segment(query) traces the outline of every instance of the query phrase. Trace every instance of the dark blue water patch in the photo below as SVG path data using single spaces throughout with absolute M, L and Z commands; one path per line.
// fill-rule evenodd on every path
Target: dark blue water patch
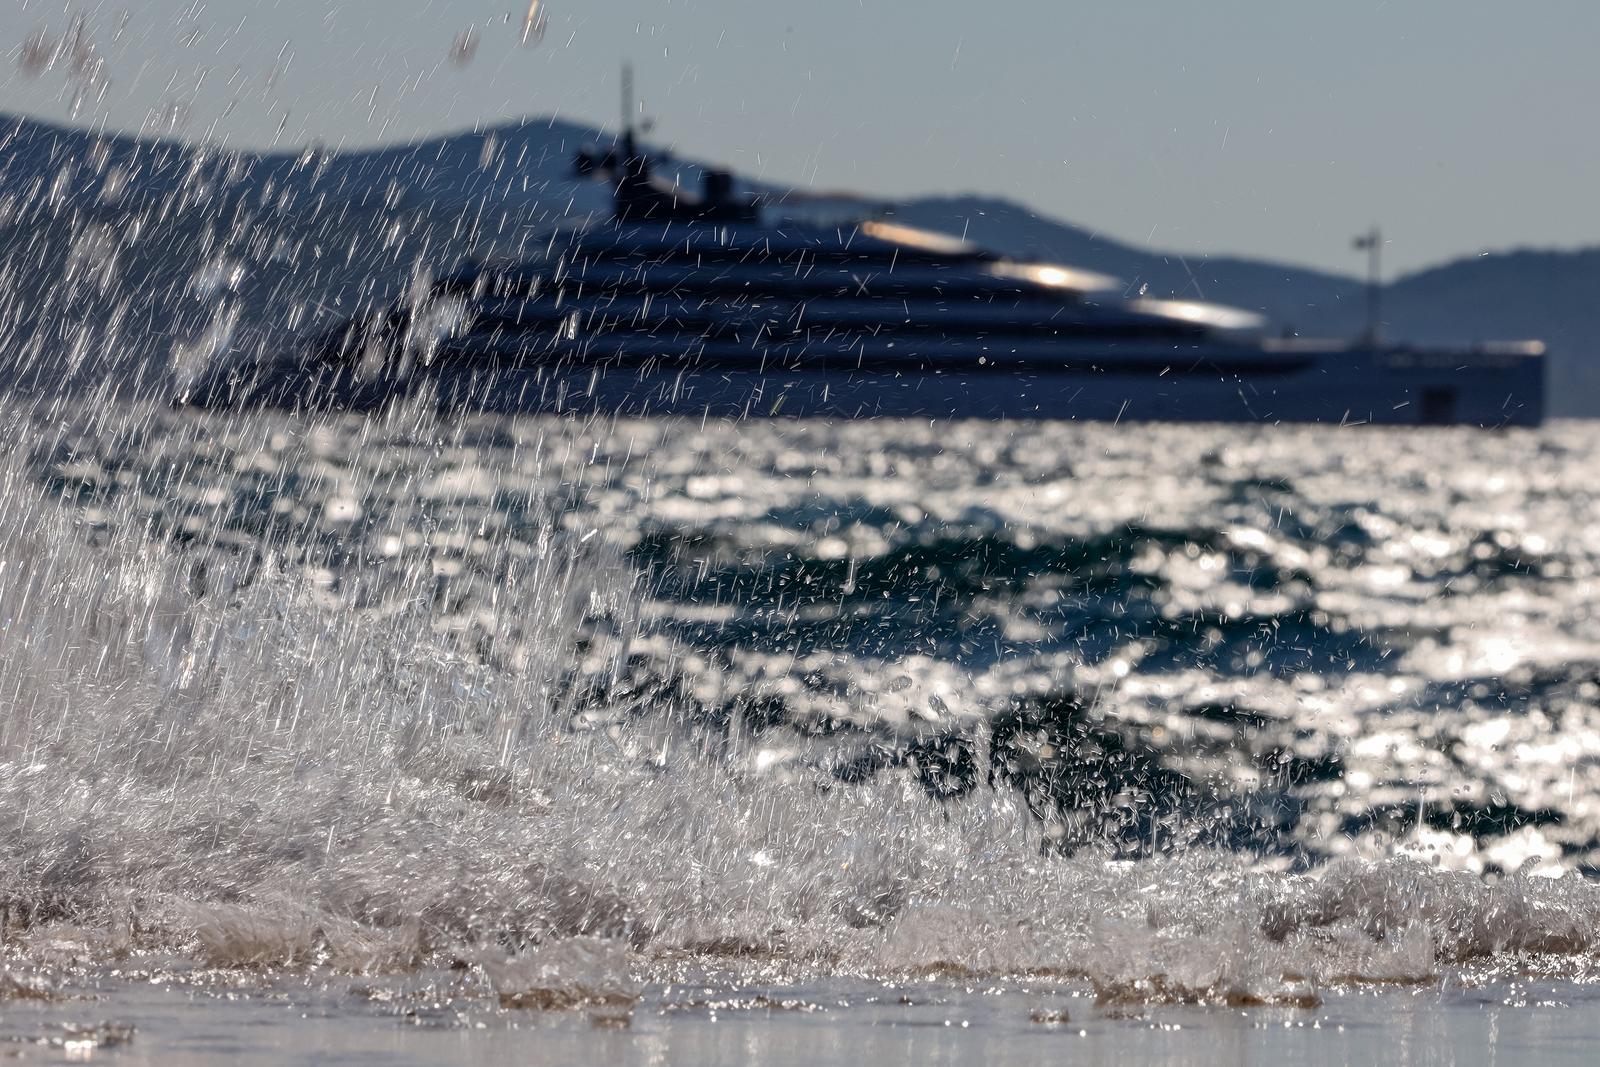
M 1562 826 L 1567 820 L 1563 812 L 1550 808 L 1527 808 L 1505 800 L 1477 803 L 1457 798 L 1447 805 L 1425 804 L 1416 800 L 1374 805 L 1347 816 L 1341 821 L 1340 832 L 1352 837 L 1367 835 L 1379 830 L 1392 838 L 1402 838 L 1422 824 L 1433 830 L 1465 834 L 1473 837 L 1479 845 L 1527 827 L 1545 828 Z M 1585 851 L 1593 847 L 1592 837 L 1582 846 Z
M 1276 721 L 1274 716 L 1258 711 L 1232 704 L 1206 703 L 1184 707 L 1183 713 L 1189 717 L 1249 730 L 1264 728 Z
M 1218 626 L 1233 632 L 1249 624 L 1225 618 L 1163 620 L 1154 605 L 1165 584 L 1158 561 L 1173 556 L 1223 555 L 1223 575 L 1249 591 L 1311 594 L 1315 581 L 1301 569 L 1279 565 L 1266 553 L 1237 547 L 1217 530 L 1171 530 L 1130 525 L 1089 537 L 1027 541 L 1013 533 L 947 535 L 933 530 L 872 556 L 822 559 L 807 555 L 805 546 L 780 551 L 742 546 L 707 531 L 654 530 L 641 536 L 630 554 L 656 596 L 667 603 L 729 605 L 732 617 L 714 627 L 692 623 L 681 630 L 699 642 L 742 644 L 768 651 L 808 652 L 827 648 L 874 656 L 926 653 L 968 664 L 988 662 L 1027 646 L 1009 636 L 1008 619 L 1025 618 L 1045 630 L 1044 643 L 1076 643 L 1088 654 L 1132 637 L 1204 645 Z M 1284 621 L 1268 619 L 1261 626 L 1275 633 Z M 1257 644 L 1271 644 L 1269 632 Z
M 1536 711 L 1545 713 L 1559 722 L 1565 707 L 1590 705 L 1600 693 L 1600 662 L 1579 661 L 1568 664 L 1518 667 L 1499 674 L 1486 674 L 1426 683 L 1405 705 L 1443 714 L 1452 711 L 1484 711 L 1495 714 L 1525 715 Z
M 1269 613 L 1246 610 L 1235 613 L 1203 608 L 1168 615 L 1153 605 L 1108 604 L 1078 620 L 1075 645 L 1088 660 L 1099 660 L 1134 645 L 1143 650 L 1140 668 L 1143 672 L 1198 668 L 1224 675 L 1272 674 L 1283 678 L 1306 672 L 1334 675 L 1380 669 L 1400 655 L 1417 636 L 1354 626 L 1308 603 Z
M 1232 763 L 1274 769 L 1249 793 L 1237 791 L 1228 763 L 1219 764 L 1215 772 L 1198 778 L 1178 765 L 1182 754 L 1159 731 L 1107 715 L 1083 694 L 1060 692 L 1019 702 L 992 720 L 990 784 L 1008 786 L 1020 792 L 1031 815 L 1049 827 L 1045 840 L 1050 849 L 1069 854 L 1086 848 L 1126 857 L 1200 846 L 1303 858 L 1308 854 L 1294 832 L 1305 806 L 1292 787 L 1331 770 L 1298 764 L 1280 748 L 1265 744 L 1255 753 L 1247 743 L 1232 749 Z
M 631 553 L 635 563 L 653 573 L 663 598 L 758 605 L 781 600 L 800 605 L 889 597 L 963 601 L 979 594 L 1018 594 L 1043 574 L 1066 578 L 1068 590 L 1105 593 L 1160 586 L 1159 577 L 1134 571 L 1129 564 L 1146 549 L 1214 551 L 1222 540 L 1213 532 L 1166 531 L 1130 526 L 1100 536 L 1022 544 L 1004 533 L 951 536 L 941 531 L 896 545 L 880 555 L 825 559 L 810 556 L 804 547 L 780 552 L 762 549 L 742 550 L 711 533 L 658 530 L 642 534 Z M 1241 569 L 1268 585 L 1280 579 L 1261 558 L 1248 555 L 1241 558 Z
M 838 499 L 816 496 L 787 507 L 773 509 L 756 522 L 769 523 L 782 528 L 803 531 L 811 541 L 834 534 L 847 527 L 856 526 L 867 527 L 888 532 L 912 525 L 902 509 L 877 504 L 858 498 Z M 986 524 L 978 517 L 968 516 L 967 521 L 975 526 L 999 527 L 1004 524 L 994 517 Z

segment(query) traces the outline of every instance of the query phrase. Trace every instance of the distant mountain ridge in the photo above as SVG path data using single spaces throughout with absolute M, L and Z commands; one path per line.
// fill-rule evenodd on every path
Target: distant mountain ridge
M 69 128 L 0 114 L 0 314 L 14 381 L 36 378 L 40 364 L 82 377 L 137 373 L 209 341 L 234 344 L 254 330 L 257 344 L 279 343 L 284 330 L 392 295 L 420 269 L 445 269 L 467 254 L 516 254 L 533 225 L 604 210 L 603 191 L 573 178 L 569 163 L 580 145 L 610 141 L 607 133 L 560 119 L 535 119 L 385 148 L 258 153 Z M 1262 312 L 1279 329 L 1312 336 L 1353 336 L 1365 322 L 1365 289 L 1357 278 L 1237 256 L 1196 256 L 1135 247 L 994 196 L 921 196 L 892 205 L 897 221 L 964 236 L 994 250 L 1087 267 L 1122 279 L 1129 293 L 1204 299 Z M 1424 344 L 1538 337 L 1549 345 L 1551 414 L 1600 416 L 1600 252 L 1599 248 L 1572 252 L 1520 250 L 1466 258 L 1402 276 L 1383 288 L 1387 335 Z M 225 316 L 197 296 L 196 280 L 224 260 L 237 283 Z M 698 184 L 699 166 L 686 159 L 679 164 L 685 184 Z M 53 349 L 69 343 L 77 354 L 62 362 Z M 115 353 L 96 362 L 96 345 Z
M 1490 340 L 1539 339 L 1549 347 L 1549 411 L 1554 416 L 1600 416 L 1600 247 L 1574 251 L 1520 249 L 1462 258 L 1405 275 L 1383 286 L 1381 297 L 1385 335 L 1401 342 L 1465 344 Z M 1206 257 L 1134 248 L 1072 224 L 1041 217 L 1019 203 L 980 196 L 946 196 L 911 200 L 897 209 L 897 217 L 909 223 L 966 235 L 979 244 L 1016 255 L 1036 255 L 1092 267 L 1123 279 L 1131 296 L 1146 285 L 1150 294 L 1211 300 L 1263 313 L 1277 328 L 1307 336 L 1354 336 L 1366 326 L 1366 290 L 1362 281 L 1311 269 L 1232 256 Z

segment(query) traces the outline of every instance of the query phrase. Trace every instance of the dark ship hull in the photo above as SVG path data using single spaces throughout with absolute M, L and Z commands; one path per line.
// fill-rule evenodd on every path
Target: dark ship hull
M 360 360 L 309 352 L 301 358 L 217 370 L 185 396 L 188 403 L 210 407 L 258 406 L 374 412 L 404 401 L 443 411 L 714 418 L 777 417 L 851 419 L 876 417 L 1301 422 L 1340 424 L 1462 424 L 1485 427 L 1538 425 L 1543 411 L 1543 359 L 1532 345 L 1429 350 L 1356 346 L 1162 347 L 1079 350 L 1066 354 L 944 350 L 929 359 L 908 355 L 874 359 L 852 354 L 718 352 L 710 347 L 674 355 L 637 338 L 631 343 L 593 343 L 581 352 L 563 353 L 557 344 L 530 356 L 445 346 L 401 369 L 362 367 Z

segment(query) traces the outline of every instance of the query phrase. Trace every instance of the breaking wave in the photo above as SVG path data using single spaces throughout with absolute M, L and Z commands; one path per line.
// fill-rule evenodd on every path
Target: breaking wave
M 1326 656 L 1355 656 L 1321 590 L 1336 578 L 1284 546 L 1156 522 L 1040 541 L 1012 523 L 932 541 L 904 534 L 902 506 L 862 504 L 853 531 L 830 525 L 783 559 L 763 521 L 745 526 L 742 546 L 693 533 L 649 534 L 667 507 L 715 497 L 704 483 L 673 496 L 670 455 L 596 482 L 596 434 L 618 446 L 625 430 L 543 423 L 198 419 L 117 407 L 69 429 L 19 410 L 5 417 L 31 430 L 0 461 L 0 905 L 8 953 L 37 962 L 66 937 L 92 962 L 143 954 L 247 968 L 322 967 L 361 973 L 468 966 L 510 1006 L 626 1005 L 642 981 L 671 979 L 685 968 L 756 964 L 814 974 L 1057 974 L 1089 979 L 1105 1000 L 1306 1004 L 1327 982 L 1421 982 L 1476 960 L 1600 950 L 1600 888 L 1521 840 L 1568 821 L 1565 813 L 1461 802 L 1436 816 L 1351 780 L 1405 724 L 1395 715 L 1342 749 L 1317 747 L 1311 689 L 1292 666 L 1245 671 L 1250 636 L 1263 625 Z M 1041 582 L 1063 594 L 1049 608 L 1133 619 L 1100 656 L 1090 627 L 1076 649 L 1038 636 L 1030 659 L 875 646 L 859 638 L 896 625 L 876 605 L 897 601 L 934 636 L 986 612 L 1014 646 Z M 1243 608 L 1140 613 L 1139 603 L 1182 599 L 1175 577 L 1207 559 Z M 1152 686 L 1208 671 L 1178 705 L 1190 726 L 1186 742 L 1163 741 Z M 776 645 L 772 611 L 808 616 L 824 633 Z M 1244 693 L 1301 693 L 1299 710 L 1228 695 L 1229 662 Z M 1528 570 L 1463 548 L 1488 583 Z M 820 541 L 856 538 L 853 567 Z M 773 511 L 749 488 L 723 503 Z M 731 611 L 721 632 L 702 613 L 721 604 Z M 1266 624 L 1247 598 L 1281 603 Z M 1183 647 L 1183 629 L 1220 632 Z

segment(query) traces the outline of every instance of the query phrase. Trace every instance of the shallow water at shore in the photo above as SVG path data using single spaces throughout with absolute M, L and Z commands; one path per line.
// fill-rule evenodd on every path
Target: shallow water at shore
M 66 987 L 68 1000 L 6 1004 L 0 1047 L 32 1063 L 110 1059 L 126 1064 L 285 1063 L 609 1063 L 784 1064 L 890 1062 L 1029 1064 L 1055 1058 L 1081 1062 L 1411 1064 L 1587 1063 L 1593 1058 L 1595 982 L 1523 977 L 1463 985 L 1341 988 L 1310 1007 L 1104 1004 L 1084 985 L 1061 981 L 927 979 L 901 983 L 835 979 L 796 983 L 706 980 L 643 988 L 636 1003 L 539 1012 L 503 1007 L 457 975 L 426 975 L 390 982 L 323 975 L 272 978 L 160 969 L 90 977 Z

